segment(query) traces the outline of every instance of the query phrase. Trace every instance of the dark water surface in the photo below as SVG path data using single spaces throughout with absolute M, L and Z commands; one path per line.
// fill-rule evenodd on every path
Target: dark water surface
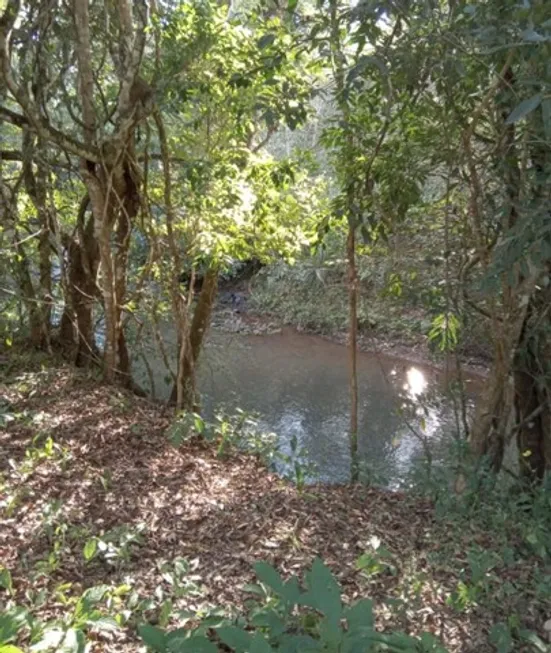
M 230 334 L 212 330 L 201 367 L 199 381 L 205 415 L 210 418 L 221 405 L 230 413 L 238 408 L 259 414 L 259 428 L 278 434 L 279 447 L 288 453 L 293 435 L 307 452 L 308 461 L 316 466 L 316 479 L 326 482 L 345 482 L 349 476 L 350 462 L 348 432 L 349 426 L 348 349 L 317 336 L 300 334 L 291 330 L 275 335 L 252 335 Z M 428 445 L 436 456 L 443 443 L 457 434 L 458 419 L 451 400 L 446 394 L 448 387 L 445 373 L 403 360 L 370 353 L 358 353 L 359 418 L 359 452 L 366 470 L 394 486 L 422 454 L 424 446 Z M 166 396 L 170 390 L 161 380 L 167 374 L 158 355 L 150 360 L 157 382 L 159 396 Z M 477 377 L 465 377 L 466 394 L 473 398 L 480 390 L 483 381 Z

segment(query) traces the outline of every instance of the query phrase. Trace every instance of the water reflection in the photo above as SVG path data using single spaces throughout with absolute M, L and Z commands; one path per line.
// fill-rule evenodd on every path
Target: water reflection
M 299 447 L 308 450 L 308 459 L 317 468 L 318 479 L 327 482 L 345 482 L 349 479 L 350 459 L 348 432 L 349 424 L 348 358 L 346 348 L 317 337 L 293 333 L 264 336 L 233 335 L 213 332 L 201 369 L 199 386 L 203 394 L 203 404 L 206 415 L 211 417 L 222 404 L 230 411 L 238 407 L 260 414 L 260 427 L 278 434 L 282 450 L 289 455 L 291 439 L 295 437 Z M 361 459 L 368 472 L 391 482 L 402 477 L 415 459 L 421 455 L 425 442 L 438 443 L 453 433 L 456 423 L 449 403 L 444 396 L 445 385 L 442 376 L 433 370 L 372 354 L 358 354 L 359 420 L 358 448 Z M 155 375 L 162 379 L 165 374 L 158 356 L 151 359 Z
M 420 395 L 426 390 L 428 383 L 423 373 L 415 367 L 410 367 L 407 371 L 406 375 L 407 379 L 407 383 L 405 384 L 404 388 L 409 394 L 412 399 L 414 399 Z

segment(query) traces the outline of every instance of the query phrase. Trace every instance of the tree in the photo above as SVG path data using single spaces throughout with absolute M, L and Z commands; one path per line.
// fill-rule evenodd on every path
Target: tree
M 167 247 L 166 272 L 178 342 L 178 369 L 172 376 L 175 382 L 172 397 L 178 409 L 194 410 L 198 403 L 195 374 L 204 338 L 209 326 L 220 271 L 232 261 L 257 257 L 266 260 L 293 252 L 304 242 L 303 213 L 304 201 L 298 192 L 300 175 L 295 165 L 289 162 L 273 162 L 263 154 L 263 149 L 281 124 L 286 124 L 293 128 L 306 118 L 306 106 L 310 93 L 307 62 L 291 51 L 292 37 L 278 18 L 262 23 L 253 15 L 246 18 L 247 24 L 227 20 L 227 12 L 215 4 L 188 2 L 171 14 L 167 28 L 159 35 L 164 79 L 177 80 L 166 87 L 160 101 L 166 109 L 165 115 L 155 112 L 162 158 Z M 193 305 L 193 286 L 186 299 L 179 280 L 185 265 L 190 268 L 192 281 L 201 271 L 202 283 L 197 302 Z
M 279 18 L 262 21 L 252 13 L 229 22 L 226 9 L 215 4 L 188 2 L 149 14 L 144 2 L 91 5 L 80 0 L 51 22 L 49 3 L 24 6 L 10 1 L 1 21 L 2 75 L 6 89 L 1 113 L 3 129 L 8 122 L 20 131 L 19 149 L 9 153 L 26 184 L 5 195 L 6 205 L 15 210 L 18 196 L 30 200 L 37 218 L 39 283 L 33 282 L 34 260 L 21 259 L 26 274 L 20 277 L 37 344 L 49 342 L 53 299 L 51 253 L 56 253 L 64 304 L 59 333 L 62 342 L 77 345 L 73 360 L 82 365 L 98 359 L 96 323 L 103 323 L 103 367 L 106 380 L 132 384 L 129 325 L 140 316 L 140 302 L 160 280 L 168 290 L 178 337 L 178 369 L 173 374 L 177 406 L 191 408 L 196 404 L 194 371 L 210 320 L 219 271 L 232 260 L 255 255 L 266 258 L 291 252 L 305 242 L 301 209 L 311 196 L 293 189 L 294 180 L 304 177 L 293 164 L 263 159 L 262 150 L 281 123 L 293 128 L 305 119 L 310 90 L 308 62 L 292 50 L 292 37 Z M 205 279 L 197 304 L 179 281 L 184 269 L 198 277 L 200 267 Z M 129 262 L 130 254 L 146 245 L 145 265 Z M 146 76 L 156 79 L 156 91 L 145 80 Z
M 468 199 L 467 223 L 470 235 L 471 254 L 464 267 L 463 280 L 479 266 L 483 275 L 482 310 L 491 322 L 494 345 L 494 358 L 486 394 L 478 406 L 471 435 L 472 451 L 487 459 L 494 472 L 500 469 L 505 449 L 512 436 L 517 435 L 521 475 L 529 481 L 542 479 L 551 462 L 551 447 L 549 411 L 549 371 L 546 364 L 549 339 L 548 315 L 546 308 L 550 249 L 548 244 L 550 151 L 549 115 L 545 66 L 550 53 L 544 25 L 545 11 L 541 2 L 528 7 L 490 3 L 474 10 L 456 6 L 447 39 L 453 49 L 446 54 L 448 60 L 459 61 L 467 72 L 462 81 L 464 95 L 458 97 L 456 84 L 454 114 L 462 129 L 460 141 Z M 448 76 L 446 83 L 450 89 L 455 80 Z
M 414 14 L 406 17 L 401 10 L 391 11 L 382 3 L 359 4 L 354 9 L 335 0 L 330 0 L 327 5 L 321 5 L 310 34 L 310 39 L 321 55 L 326 57 L 333 104 L 339 111 L 321 138 L 332 157 L 339 190 L 333 201 L 333 216 L 338 220 L 344 219 L 347 225 L 346 252 L 348 267 L 350 373 L 350 429 L 351 477 L 353 482 L 358 479 L 359 471 L 357 444 L 358 432 L 357 334 L 358 314 L 358 282 L 356 264 L 358 232 L 366 245 L 387 234 L 399 223 L 410 205 L 419 200 L 419 185 L 426 173 L 422 166 L 407 179 L 394 168 L 397 163 L 410 165 L 418 161 L 419 134 L 424 134 L 414 108 L 424 99 L 427 51 L 416 43 L 421 20 Z M 404 147 L 401 141 L 407 138 L 418 129 L 416 136 Z M 403 31 L 403 22 L 408 22 L 409 31 Z
M 126 264 L 131 229 L 140 205 L 139 190 L 141 183 L 135 161 L 135 130 L 152 110 L 153 90 L 139 75 L 146 41 L 147 5 L 142 2 L 132 3 L 122 0 L 113 7 L 105 5 L 91 12 L 88 0 L 76 0 L 71 13 L 64 14 L 53 26 L 49 17 L 54 8 L 47 3 L 30 4 L 23 11 L 18 0 L 9 0 L 0 24 L 0 54 L 3 83 L 23 114 L 3 110 L 2 117 L 31 128 L 43 144 L 49 143 L 71 155 L 79 157 L 81 172 L 93 218 L 93 237 L 97 246 L 105 324 L 104 372 L 107 380 L 112 382 L 117 377 L 130 383 L 129 358 L 121 325 L 121 311 L 126 291 Z M 17 19 L 22 21 L 23 44 L 32 54 L 35 74 L 29 91 L 25 78 L 25 56 L 14 47 L 13 28 Z M 85 262 L 84 255 L 95 255 L 85 241 L 91 230 L 82 227 L 83 239 L 73 251 L 95 282 L 95 260 Z M 75 62 L 78 79 L 72 97 L 65 92 L 65 78 Z M 60 94 L 64 95 L 64 106 L 72 121 L 57 127 L 52 117 L 60 112 Z M 40 212 L 48 210 L 36 188 L 33 194 Z M 43 280 L 47 277 L 45 256 L 43 262 Z M 75 274 L 79 266 L 75 265 L 71 268 Z M 77 288 L 82 293 L 91 288 Z M 89 339 L 86 327 L 83 338 Z M 53 58 L 49 52 L 61 53 Z M 77 62 L 71 61 L 74 51 Z M 118 84 L 118 93 L 112 93 Z

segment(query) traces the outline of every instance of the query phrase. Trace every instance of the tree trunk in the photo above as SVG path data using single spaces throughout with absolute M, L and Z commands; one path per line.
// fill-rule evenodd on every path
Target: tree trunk
M 471 450 L 478 457 L 486 457 L 491 468 L 496 474 L 501 469 L 505 448 L 513 426 L 511 416 L 514 406 L 514 385 L 511 378 L 514 357 L 522 330 L 526 313 L 522 307 L 523 291 L 528 286 L 528 298 L 531 292 L 531 284 L 527 284 L 520 274 L 519 265 L 515 264 L 511 275 L 502 274 L 500 302 L 495 296 L 491 302 L 492 331 L 494 350 L 494 358 L 485 393 L 478 404 L 470 439 Z M 463 142 L 469 172 L 470 190 L 470 209 L 473 231 L 476 235 L 476 246 L 487 273 L 490 263 L 490 251 L 482 226 L 484 213 L 481 207 L 483 193 L 479 174 L 475 161 L 471 141 L 476 123 L 484 109 L 485 102 L 496 102 L 495 95 L 504 82 L 513 88 L 514 78 L 511 66 L 511 55 L 509 53 L 501 75 L 490 88 L 471 121 L 470 126 L 464 135 Z M 502 117 L 501 133 L 496 136 L 496 146 L 500 148 L 500 163 L 505 184 L 504 188 L 507 199 L 500 226 L 503 238 L 514 228 L 519 216 L 520 172 L 514 124 L 508 125 L 506 120 L 512 107 L 495 105 Z
M 348 233 L 346 250 L 348 263 L 349 299 L 349 348 L 350 362 L 349 375 L 350 397 L 350 425 L 349 438 L 351 458 L 351 483 L 357 482 L 359 475 L 358 446 L 358 398 L 357 375 L 357 275 L 355 258 L 357 219 L 355 205 L 354 187 L 352 183 L 355 163 L 354 158 L 354 137 L 350 123 L 350 109 L 345 93 L 345 76 L 346 60 L 341 39 L 341 27 L 337 0 L 331 0 L 329 8 L 330 12 L 330 44 L 334 69 L 334 73 L 337 93 L 336 97 L 346 132 L 346 146 L 342 153 L 344 161 L 344 183 L 346 187 L 346 213 L 348 221 Z M 366 176 L 369 181 L 369 170 Z
M 114 129 L 108 135 L 99 133 L 105 126 L 98 120 L 96 111 L 94 71 L 92 65 L 92 34 L 90 26 L 90 0 L 74 0 L 74 20 L 77 37 L 75 47 L 78 64 L 80 101 L 82 109 L 83 136 L 89 153 L 81 158 L 81 169 L 84 182 L 87 188 L 94 218 L 94 231 L 99 250 L 100 270 L 100 285 L 103 301 L 105 333 L 104 360 L 104 377 L 107 382 L 121 381 L 130 386 L 130 360 L 126 346 L 121 318 L 125 298 L 128 250 L 131 227 L 139 207 L 138 189 L 140 184 L 139 173 L 135 162 L 134 135 L 139 123 L 146 119 L 153 107 L 154 91 L 139 75 L 146 37 L 147 11 L 137 10 L 133 15 L 131 5 L 126 2 L 115 3 L 113 19 L 119 30 L 119 53 L 114 57 L 115 69 L 120 85 L 113 121 Z M 102 151 L 99 159 L 95 154 L 96 147 Z M 111 240 L 114 234 L 116 241 L 113 251 Z
M 184 348 L 183 367 L 181 361 L 177 376 L 177 382 L 173 388 L 171 396 L 171 402 L 176 403 L 177 410 L 183 410 L 192 411 L 198 408 L 195 377 L 195 373 L 205 336 L 210 324 L 211 317 L 217 291 L 218 279 L 218 269 L 212 268 L 206 272 L 197 304 L 195 308 L 189 336 L 184 343 L 180 342 L 179 346 Z
M 85 179 L 90 197 L 94 219 L 94 233 L 98 244 L 101 276 L 101 289 L 103 301 L 105 329 L 104 364 L 104 377 L 107 382 L 121 382 L 126 385 L 131 385 L 130 360 L 126 346 L 121 317 L 126 293 L 128 251 L 133 220 L 137 214 L 139 206 L 138 188 L 131 171 L 131 162 L 125 157 L 111 169 L 94 170 L 92 166 L 86 165 Z M 111 240 L 115 234 L 115 247 L 113 252 Z M 132 138 L 127 145 L 129 152 L 132 148 Z
M 17 228 L 18 222 L 17 195 L 3 180 L 0 174 L 0 209 L 3 217 L 2 228 L 9 233 L 13 242 L 13 247 L 17 254 L 14 263 L 15 272 L 14 276 L 20 291 L 21 297 L 27 313 L 30 339 L 32 346 L 42 349 L 48 342 L 47 328 L 43 321 L 43 315 L 39 299 L 32 279 L 31 268 L 23 241 L 20 236 Z M 1 158 L 0 160 L 0 173 L 1 169 Z
M 512 426 L 517 435 L 521 478 L 529 484 L 540 481 L 551 466 L 551 371 L 549 364 L 551 349 L 549 331 L 551 324 L 548 311 L 551 300 L 551 292 L 541 280 L 549 277 L 551 266 L 548 259 L 538 263 L 541 267 L 518 260 L 503 275 L 500 320 L 494 303 L 495 319 L 492 330 L 496 355 L 485 401 L 477 412 L 471 442 L 474 452 L 479 455 L 489 455 L 495 472 L 499 470 L 506 441 Z M 519 139 L 514 122 L 509 124 L 507 118 L 517 100 L 514 94 L 505 94 L 506 104 L 496 106 L 501 112 L 502 124 L 499 145 L 499 160 L 507 202 L 501 225 L 502 240 L 521 237 L 518 232 L 519 221 L 529 224 L 540 211 L 549 218 L 549 185 L 545 172 L 547 168 L 548 150 L 540 138 Z M 515 89 L 515 76 L 510 62 L 511 54 L 501 77 L 509 89 Z M 526 175 L 524 161 L 530 161 L 536 174 Z M 541 133 L 544 126 L 534 124 L 534 133 Z M 515 423 L 511 424 L 513 404 L 515 409 Z
M 484 395 L 478 403 L 469 441 L 471 450 L 477 458 L 485 458 L 493 472 L 497 473 L 501 468 L 510 425 L 510 416 L 513 401 L 512 392 L 508 379 L 508 368 L 500 359 L 493 364 L 485 390 Z
M 39 283 L 39 289 L 38 298 L 40 302 L 41 319 L 43 324 L 43 346 L 50 347 L 50 339 L 52 304 L 51 236 L 53 231 L 54 217 L 48 203 L 48 170 L 44 161 L 44 148 L 40 138 L 35 148 L 35 138 L 29 129 L 23 129 L 22 165 L 25 188 L 34 206 L 40 231 L 38 239 Z
M 551 277 L 551 262 L 547 256 L 543 273 L 543 280 L 548 280 L 539 284 L 531 297 L 514 363 L 516 395 L 515 396 L 518 421 L 518 433 L 517 438 L 521 479 L 528 485 L 541 482 L 546 473 L 551 472 L 551 316 L 549 310 L 551 303 L 551 287 L 548 282 Z M 547 223 L 551 218 L 549 208 L 551 201 L 549 181 L 549 147 L 544 138 L 531 138 L 529 149 L 529 156 L 536 174 L 531 177 L 530 193 L 533 215 L 537 215 L 538 208 Z M 545 128 L 540 113 L 536 112 L 530 118 L 532 128 L 535 134 L 545 133 Z
M 74 362 L 77 366 L 86 367 L 93 361 L 98 359 L 98 353 L 95 345 L 93 315 L 93 308 L 98 296 L 96 281 L 99 259 L 99 250 L 94 234 L 94 220 L 92 215 L 85 222 L 85 214 L 89 204 L 89 199 L 87 195 L 81 202 L 77 218 L 77 227 L 78 239 L 67 235 L 63 235 L 63 243 L 68 260 L 65 305 L 60 327 L 60 342 L 71 349 Z
M 28 318 L 30 342 L 34 348 L 42 349 L 46 345 L 47 339 L 47 330 L 43 320 L 43 315 L 32 280 L 29 262 L 27 258 L 26 253 L 22 245 L 16 245 L 18 260 L 16 266 L 18 283 L 23 300 L 27 310 Z M 15 233 L 15 242 L 19 241 L 19 235 L 17 231 Z
M 105 189 L 101 189 L 101 196 L 92 198 L 96 238 L 98 242 L 100 257 L 100 286 L 102 294 L 104 314 L 104 349 L 103 360 L 105 381 L 109 383 L 115 382 L 118 364 L 117 302 L 115 283 L 115 276 L 110 242 L 112 225 L 110 218 L 106 215 L 108 211 L 105 207 L 106 201 L 104 193 Z M 91 196 L 97 194 L 88 187 Z
M 83 265 L 81 247 L 79 243 L 74 242 L 68 250 L 68 294 L 65 298 L 65 306 L 61 321 L 59 337 L 61 345 L 70 349 L 72 358 L 78 367 L 87 367 L 98 355 L 94 340 L 93 309 L 97 293 L 95 278 L 91 279 L 88 275 Z M 97 270 L 97 258 L 93 265 Z
M 358 447 L 358 395 L 357 372 L 357 275 L 355 255 L 355 225 L 349 224 L 347 244 L 348 273 L 349 281 L 349 343 L 350 365 L 350 378 L 349 376 L 351 406 L 350 411 L 350 443 L 351 465 L 351 482 L 357 482 L 359 474 Z
M 551 344 L 549 336 L 551 321 L 546 311 L 551 299 L 551 291 L 542 288 L 533 297 L 514 361 L 515 402 L 518 424 L 517 438 L 520 476 L 527 485 L 543 481 L 545 473 L 551 470 Z
M 40 295 L 42 315 L 42 321 L 44 325 L 45 333 L 45 346 L 50 347 L 50 341 L 51 319 L 53 298 L 52 295 L 52 276 L 50 233 L 47 211 L 45 210 L 41 212 L 41 233 L 39 239 L 39 275 Z
M 116 323 L 118 343 L 118 380 L 127 387 L 132 387 L 130 359 L 122 319 L 122 307 L 125 300 L 127 289 L 127 268 L 131 235 L 133 223 L 138 213 L 140 204 L 139 199 L 139 191 L 128 166 L 124 174 L 124 198 L 118 217 L 115 235 L 116 239 L 115 254 L 113 259 L 115 274 L 116 318 Z M 131 150 L 134 154 L 134 137 L 131 141 Z

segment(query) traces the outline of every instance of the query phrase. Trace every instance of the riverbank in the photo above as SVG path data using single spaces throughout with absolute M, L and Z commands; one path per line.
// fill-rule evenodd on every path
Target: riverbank
M 486 653 L 494 650 L 488 636 L 494 625 L 517 617 L 524 627 L 540 634 L 551 605 L 536 588 L 545 576 L 545 562 L 525 549 L 520 524 L 512 519 L 495 532 L 472 514 L 438 519 L 434 504 L 424 498 L 359 486 L 316 486 L 302 492 L 270 473 L 256 459 L 196 438 L 175 449 L 168 441 L 171 413 L 127 392 L 98 382 L 91 373 L 75 370 L 51 358 L 10 354 L 1 379 L 0 467 L 2 472 L 0 545 L 4 590 L 0 589 L 0 605 L 14 603 L 30 608 L 34 619 L 51 623 L 70 618 L 79 595 L 90 587 L 102 587 L 97 608 L 110 627 L 85 626 L 92 641 L 92 652 L 127 653 L 139 650 L 135 624 L 141 621 L 174 626 L 211 613 L 215 606 L 240 609 L 250 595 L 241 588 L 253 580 L 252 563 L 267 560 L 285 575 L 304 572 L 316 555 L 322 557 L 340 581 L 346 601 L 368 596 L 375 601 L 377 624 L 381 630 L 397 629 L 416 634 L 426 629 L 436 634 L 452 653 Z M 481 580 L 475 580 L 472 558 L 480 550 L 491 562 Z M 89 542 L 104 543 L 95 550 Z M 28 633 L 20 643 L 28 647 Z
M 342 264 L 316 268 L 307 260 L 290 267 L 281 262 L 265 267 L 250 278 L 234 281 L 224 286 L 219 298 L 219 307 L 237 312 L 245 332 L 252 327 L 252 333 L 258 332 L 266 327 L 271 331 L 284 327 L 294 327 L 297 331 L 318 335 L 343 344 L 348 340 L 348 297 L 346 269 Z M 442 369 L 456 367 L 455 354 L 447 358 L 439 349 L 437 342 L 430 342 L 429 335 L 433 327 L 433 319 L 445 309 L 439 290 L 435 296 L 424 283 L 429 281 L 422 275 L 409 280 L 407 285 L 390 289 L 387 282 L 388 271 L 381 261 L 362 259 L 363 265 L 358 300 L 358 346 L 360 351 L 383 354 Z M 491 343 L 483 319 L 466 311 L 458 338 L 457 354 L 466 372 L 486 375 L 491 361 Z M 235 324 L 230 324 L 230 329 L 236 329 Z M 407 267 L 407 261 L 402 261 L 403 266 Z
M 240 289 L 241 303 L 236 307 L 229 301 L 219 301 L 213 315 L 212 326 L 229 333 L 238 333 L 248 335 L 266 335 L 290 332 L 302 333 L 319 336 L 332 342 L 346 346 L 348 342 L 348 332 L 344 329 L 338 327 L 328 331 L 311 326 L 289 323 L 276 314 L 258 312 L 248 301 L 249 295 L 246 290 Z M 455 354 L 447 356 L 431 349 L 427 337 L 420 334 L 403 339 L 397 336 L 387 336 L 374 332 L 370 333 L 358 333 L 358 350 L 367 353 L 379 354 L 448 372 L 451 376 L 455 376 L 457 371 L 457 362 Z M 458 358 L 463 372 L 482 377 L 487 375 L 490 362 L 486 357 L 458 353 Z

